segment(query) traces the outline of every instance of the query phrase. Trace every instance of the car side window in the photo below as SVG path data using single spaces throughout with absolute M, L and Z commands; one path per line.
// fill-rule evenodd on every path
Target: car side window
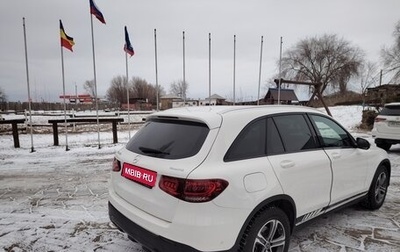
M 314 115 L 310 115 L 315 124 L 317 128 L 323 147 L 351 147 L 353 146 L 351 137 L 349 135 L 344 129 L 335 122 L 328 118 L 322 116 Z
M 282 139 L 284 146 L 286 152 L 294 152 L 317 148 L 317 144 L 313 135 L 303 115 L 296 114 L 292 115 L 276 116 L 273 119 L 276 125 Z
M 224 161 L 233 161 L 246 159 L 259 157 L 267 155 L 265 150 L 266 146 L 265 138 L 266 140 L 266 119 L 264 118 L 259 120 L 258 120 L 251 123 L 245 127 L 235 140 L 227 152 L 224 158 Z
M 267 121 L 267 154 L 270 155 L 274 155 L 281 154 L 285 152 L 281 138 L 278 131 L 272 118 L 268 118 Z

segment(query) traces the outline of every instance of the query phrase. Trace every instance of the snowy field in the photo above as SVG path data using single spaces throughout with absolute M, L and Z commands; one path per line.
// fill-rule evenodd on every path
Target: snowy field
M 108 194 L 107 188 L 113 154 L 127 143 L 129 134 L 125 126 L 118 131 L 119 144 L 112 144 L 112 131 L 104 131 L 100 132 L 101 150 L 97 144 L 97 132 L 68 133 L 69 151 L 65 151 L 65 134 L 60 135 L 60 146 L 53 146 L 53 138 L 51 133 L 34 134 L 33 139 L 35 152 L 31 153 L 31 144 L 30 135 L 24 134 L 20 135 L 21 149 L 13 148 L 12 135 L 0 135 L 0 251 L 127 251 L 136 252 L 143 251 L 140 246 L 130 241 L 111 224 L 108 218 L 107 200 Z M 342 252 L 365 251 L 400 251 L 400 145 L 394 145 L 389 153 L 392 164 L 392 178 L 385 204 L 380 210 L 370 212 L 354 206 L 323 216 L 297 229 L 292 237 L 290 251 L 338 251 Z M 361 106 L 331 108 L 332 115 L 355 135 L 364 137 L 373 142 L 369 132 L 358 131 L 356 127 L 361 121 Z M 33 116 L 38 122 L 47 121 L 50 117 Z M 7 119 L 18 117 L 13 115 L 3 115 Z

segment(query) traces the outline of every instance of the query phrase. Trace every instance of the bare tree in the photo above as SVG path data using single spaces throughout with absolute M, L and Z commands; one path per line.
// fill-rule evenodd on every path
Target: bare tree
M 309 81 L 315 83 L 322 83 L 318 87 L 321 94 L 325 91 L 328 86 L 336 87 L 343 93 L 347 88 L 347 83 L 350 78 L 358 73 L 360 67 L 363 62 L 363 51 L 356 46 L 352 46 L 349 42 L 339 38 L 335 35 L 326 35 L 304 39 L 299 42 L 292 48 L 286 51 L 282 58 L 282 73 L 284 78 L 299 81 Z
M 155 88 L 144 79 L 142 79 L 138 77 L 133 77 L 131 81 L 133 89 L 132 90 L 132 95 L 136 98 L 149 99 L 147 100 L 151 101 L 155 100 L 156 95 L 156 92 Z
M 400 80 L 400 20 L 396 25 L 394 30 L 393 35 L 395 39 L 395 43 L 390 47 L 382 49 L 381 55 L 382 57 L 385 68 L 387 68 L 387 72 L 392 72 L 393 70 L 393 76 L 391 80 L 388 82 L 399 82 Z
M 149 103 L 154 104 L 156 104 L 157 96 L 157 90 L 156 86 L 149 83 L 145 80 L 137 77 L 133 77 L 131 81 L 132 87 L 132 96 L 138 98 L 146 99 Z M 158 94 L 159 96 L 163 94 L 164 92 L 163 88 L 160 86 L 158 86 Z
M 362 65 L 360 72 L 359 78 L 360 82 L 361 93 L 364 95 L 369 87 L 371 87 L 375 84 L 377 83 L 377 79 L 378 73 L 376 64 L 372 62 L 366 62 L 368 63 Z
M 170 93 L 180 97 L 186 100 L 188 88 L 189 86 L 188 82 L 182 80 L 180 81 L 176 81 L 171 83 L 170 86 Z
M 122 104 L 123 103 L 127 103 L 127 85 L 128 85 L 126 77 L 120 76 L 116 76 L 111 80 L 111 84 L 107 91 L 106 98 L 107 96 L 107 100 L 112 101 L 110 102 Z M 130 93 L 131 95 L 132 88 L 131 86 L 130 89 Z
M 6 102 L 7 101 L 7 97 L 2 88 L 0 86 L 0 102 Z
M 95 85 L 94 80 L 87 80 L 83 85 L 83 87 L 87 93 L 91 95 L 93 97 L 95 97 L 96 96 L 95 91 Z
M 111 84 L 107 91 L 107 98 L 109 101 L 121 104 L 123 103 L 127 103 L 127 88 L 129 85 L 129 98 L 135 98 L 145 100 L 152 104 L 156 104 L 156 98 L 157 90 L 155 86 L 149 83 L 144 79 L 137 77 L 132 77 L 128 84 L 125 77 L 121 76 L 117 76 L 112 79 Z M 159 95 L 162 95 L 164 93 L 163 89 L 159 85 Z

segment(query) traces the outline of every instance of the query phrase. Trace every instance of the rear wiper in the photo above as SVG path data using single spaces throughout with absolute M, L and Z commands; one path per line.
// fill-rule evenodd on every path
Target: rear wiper
M 168 155 L 171 153 L 166 152 L 156 149 L 145 147 L 141 146 L 140 148 L 139 146 L 139 151 L 140 149 L 143 153 L 154 154 L 159 154 Z

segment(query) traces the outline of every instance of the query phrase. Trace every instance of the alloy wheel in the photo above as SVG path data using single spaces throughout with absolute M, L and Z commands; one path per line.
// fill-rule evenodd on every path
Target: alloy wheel
M 255 240 L 253 247 L 253 252 L 277 252 L 284 251 L 286 238 L 285 229 L 282 223 L 279 220 L 273 219 L 263 225 L 259 231 Z
M 382 172 L 379 176 L 376 182 L 375 191 L 375 199 L 377 203 L 381 203 L 384 199 L 386 194 L 387 188 L 387 176 L 385 172 Z

